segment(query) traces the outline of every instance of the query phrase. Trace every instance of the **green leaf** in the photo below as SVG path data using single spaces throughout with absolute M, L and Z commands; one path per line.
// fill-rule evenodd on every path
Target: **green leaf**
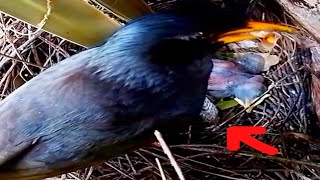
M 93 46 L 98 44 L 111 35 L 114 31 L 118 29 L 121 25 L 83 0 L 0 0 L 0 11 L 15 17 L 32 25 L 40 27 L 49 32 L 75 43 L 84 46 Z
M 152 12 L 151 8 L 146 4 L 144 0 L 93 0 L 96 2 L 109 9 L 117 15 L 121 17 L 125 20 L 129 20 L 138 17 L 142 15 L 147 14 Z
M 238 102 L 234 100 L 220 100 L 216 105 L 219 109 L 223 110 L 228 109 L 234 107 L 238 105 Z

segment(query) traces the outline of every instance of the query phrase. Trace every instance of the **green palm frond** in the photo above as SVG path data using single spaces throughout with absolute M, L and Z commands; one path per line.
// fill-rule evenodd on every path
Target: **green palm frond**
M 101 12 L 84 0 L 0 0 L 0 11 L 17 18 L 30 24 L 38 27 L 65 39 L 80 45 L 88 47 L 89 46 L 93 46 L 100 43 L 121 26 L 118 22 Z M 120 16 L 129 19 L 151 11 L 145 3 L 141 0 L 99 0 L 99 3 L 101 3 Z

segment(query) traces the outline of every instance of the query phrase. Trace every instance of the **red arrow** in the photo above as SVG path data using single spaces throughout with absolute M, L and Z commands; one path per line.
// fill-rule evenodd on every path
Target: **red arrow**
M 240 149 L 240 142 L 242 142 L 251 147 L 263 153 L 270 155 L 275 155 L 278 153 L 278 149 L 274 147 L 264 143 L 251 136 L 251 135 L 256 134 L 262 134 L 266 133 L 266 128 L 261 126 L 256 127 L 252 126 L 232 126 L 228 128 L 227 129 L 227 149 L 231 151 L 236 151 Z

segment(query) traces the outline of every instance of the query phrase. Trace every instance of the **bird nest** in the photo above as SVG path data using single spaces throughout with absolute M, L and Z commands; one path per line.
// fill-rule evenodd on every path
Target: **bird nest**
M 219 119 L 215 121 L 209 121 L 199 120 L 180 133 L 178 142 L 171 143 L 169 147 L 183 174 L 186 179 L 307 179 L 319 179 L 319 145 L 307 140 L 312 132 L 315 123 L 311 116 L 309 76 L 304 67 L 308 54 L 304 50 L 297 48 L 297 42 L 289 36 L 282 36 L 273 52 L 280 58 L 280 63 L 272 67 L 262 75 L 267 79 L 269 97 L 255 107 L 251 113 L 247 113 L 240 105 L 219 112 Z M 37 29 L 10 17 L 0 14 L 0 95 L 4 98 L 22 84 L 52 65 L 84 49 L 83 48 Z M 177 173 L 172 166 L 169 159 L 160 146 L 155 145 L 151 147 L 143 148 L 93 167 L 60 176 L 55 179 L 161 179 L 164 175 L 168 179 L 178 179 Z M 246 146 L 242 146 L 240 150 L 236 152 L 228 151 L 226 147 L 226 129 L 232 125 L 263 126 L 267 128 L 267 134 L 255 137 L 278 148 L 280 152 L 275 156 L 268 156 L 260 153 Z M 278 22 L 288 23 L 288 18 L 276 4 L 269 1 L 267 5 L 259 1 L 253 1 L 251 5 L 253 10 L 252 17 L 256 19 Z M 173 8 L 175 0 L 169 0 L 161 1 L 147 1 L 154 10 Z M 252 51 L 256 50 L 241 48 L 240 52 Z

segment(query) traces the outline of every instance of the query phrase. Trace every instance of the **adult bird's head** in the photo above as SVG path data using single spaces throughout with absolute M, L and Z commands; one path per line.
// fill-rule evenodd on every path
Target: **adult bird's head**
M 219 1 L 211 0 L 182 0 L 178 1 L 178 7 L 170 12 L 186 17 L 199 27 L 198 31 L 202 33 L 203 37 L 209 38 L 211 41 L 211 43 L 230 43 L 237 42 L 243 40 L 261 38 L 265 36 L 267 32 L 272 31 L 278 31 L 291 32 L 295 30 L 294 28 L 282 25 L 270 23 L 266 23 L 257 21 L 252 21 L 250 18 L 249 1 L 245 0 L 240 1 L 234 0 L 227 0 L 221 1 L 218 5 Z
M 250 21 L 247 16 L 246 11 L 246 6 L 231 6 L 223 8 L 207 0 L 182 0 L 175 9 L 163 12 L 159 12 L 141 17 L 131 21 L 125 26 L 114 34 L 108 41 L 107 46 L 113 44 L 112 53 L 118 52 L 124 54 L 127 50 L 131 52 L 126 54 L 139 53 L 145 57 L 149 57 L 153 62 L 165 65 L 174 65 L 172 66 L 188 65 L 196 59 L 204 56 L 210 52 L 214 52 L 224 44 L 236 42 L 243 40 L 261 38 L 265 33 L 258 32 L 278 31 L 293 32 L 293 28 L 281 25 L 261 22 Z

